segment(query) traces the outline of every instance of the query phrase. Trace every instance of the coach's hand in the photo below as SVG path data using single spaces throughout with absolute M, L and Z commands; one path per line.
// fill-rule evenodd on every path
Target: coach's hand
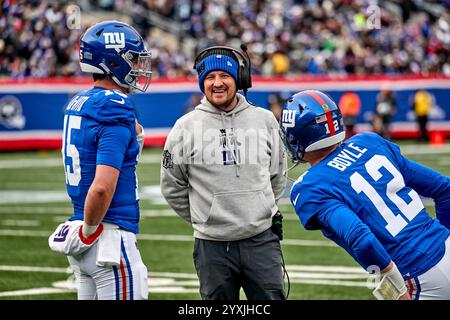
M 278 212 L 272 217 L 272 224 L 271 228 L 273 233 L 274 233 L 278 236 L 279 240 L 283 240 L 283 230 L 282 223 L 283 217 L 280 211 L 276 211 Z

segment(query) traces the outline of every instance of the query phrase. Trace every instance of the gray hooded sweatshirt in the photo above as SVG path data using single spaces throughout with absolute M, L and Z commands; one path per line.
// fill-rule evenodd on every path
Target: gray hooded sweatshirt
M 205 97 L 195 109 L 178 120 L 168 136 L 163 153 L 161 172 L 161 190 L 169 205 L 183 218 L 193 225 L 195 238 L 223 241 L 231 241 L 249 238 L 270 228 L 273 215 L 278 211 L 277 202 L 283 193 L 286 183 L 285 171 L 287 164 L 283 145 L 278 133 L 278 123 L 271 111 L 249 104 L 243 95 L 238 94 L 238 104 L 231 112 L 225 112 L 210 104 Z

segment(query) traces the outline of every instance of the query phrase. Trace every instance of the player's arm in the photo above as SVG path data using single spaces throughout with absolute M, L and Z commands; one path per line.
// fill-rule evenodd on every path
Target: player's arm
M 439 173 L 438 172 L 426 167 L 406 158 L 402 157 L 402 173 L 404 177 L 406 186 L 411 187 L 421 195 L 423 196 L 432 198 L 435 202 L 436 216 L 439 221 L 450 230 L 450 178 Z
M 83 236 L 88 237 L 93 234 L 105 216 L 113 198 L 122 165 L 129 143 L 136 133 L 131 124 L 129 125 L 100 125 L 97 135 L 97 147 L 96 170 L 95 176 L 93 182 L 90 187 L 85 201 L 84 212 Z
M 162 157 L 160 180 L 161 191 L 164 197 L 172 209 L 185 220 L 189 223 L 191 223 L 190 207 L 189 200 L 189 191 L 187 171 L 187 166 L 183 158 L 183 131 L 177 122 L 167 137 Z
M 349 208 L 342 204 L 316 214 L 315 218 L 316 222 L 324 228 L 332 230 L 343 243 L 353 252 L 356 259 L 366 271 L 371 266 L 377 266 L 381 271 L 382 280 L 374 293 L 377 298 L 390 299 L 407 299 L 408 295 L 404 281 L 401 274 L 387 252 L 366 224 L 361 221 L 357 215 L 352 212 Z M 377 297 L 376 293 L 380 293 Z
M 97 165 L 96 168 L 95 178 L 88 191 L 85 202 L 84 215 L 84 223 L 82 229 L 84 237 L 88 237 L 95 232 L 98 226 L 102 221 L 109 207 L 115 191 L 120 171 L 113 167 L 105 165 Z

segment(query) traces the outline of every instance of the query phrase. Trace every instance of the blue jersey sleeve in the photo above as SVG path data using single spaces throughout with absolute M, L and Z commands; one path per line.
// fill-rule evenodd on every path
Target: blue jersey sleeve
M 392 260 L 382 245 L 371 231 L 368 226 L 361 221 L 349 208 L 342 204 L 338 204 L 326 210 L 322 211 L 316 215 L 314 220 L 323 228 L 330 229 L 345 246 L 352 253 L 352 255 L 365 270 L 372 265 L 378 266 L 381 270 L 385 269 Z
M 111 125 L 103 125 L 98 132 L 98 144 L 96 164 L 106 165 L 114 167 L 120 171 L 122 167 L 122 165 L 128 146 L 130 143 L 133 136 L 131 126 Z

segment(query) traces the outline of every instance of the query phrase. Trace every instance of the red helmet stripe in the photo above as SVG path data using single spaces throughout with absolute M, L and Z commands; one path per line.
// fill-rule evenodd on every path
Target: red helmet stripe
M 311 90 L 307 90 L 303 92 L 314 98 L 322 107 L 324 109 L 330 133 L 330 136 L 334 136 L 336 133 L 334 127 L 331 111 L 327 104 L 326 103 L 322 98 L 322 97 L 315 92 Z

